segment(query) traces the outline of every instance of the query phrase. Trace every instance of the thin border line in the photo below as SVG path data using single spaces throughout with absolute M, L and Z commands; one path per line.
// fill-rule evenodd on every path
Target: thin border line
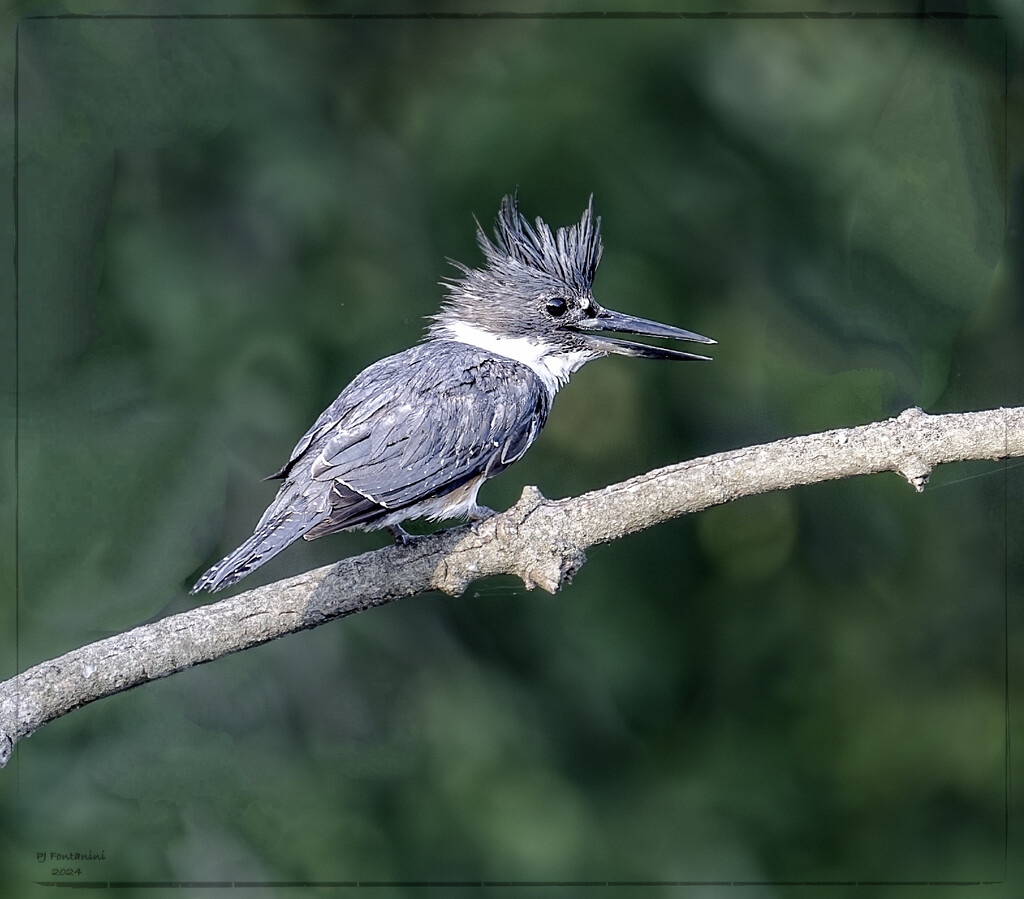
M 13 432 L 14 510 L 14 533 L 15 641 L 14 652 L 16 676 L 21 674 L 20 655 L 20 492 L 19 463 L 20 429 L 20 372 L 19 271 L 19 98 L 19 43 L 21 22 L 20 18 L 15 27 L 15 61 L 12 102 L 14 119 L 13 139 L 14 147 L 12 193 L 14 234 L 13 239 L 14 347 L 14 427 Z M 20 761 L 15 757 L 15 793 L 20 796 Z M 17 711 L 20 719 L 20 692 L 16 692 Z
M 974 887 L 1001 884 L 1005 881 L 802 881 L 752 881 L 730 880 L 708 881 L 512 881 L 369 881 L 158 881 L 55 881 L 33 881 L 38 886 L 80 889 L 161 888 L 302 888 L 318 887 L 339 888 L 412 888 L 577 887 L 584 887 L 697 886 L 738 887 L 790 886 L 933 886 Z
M 18 635 L 20 631 L 19 503 L 19 459 L 19 227 L 18 165 L 19 149 L 19 39 L 22 20 L 313 20 L 598 20 L 716 20 L 725 21 L 766 20 L 849 21 L 912 20 L 966 21 L 971 20 L 1002 20 L 1000 14 L 947 11 L 917 12 L 828 12 L 806 11 L 754 12 L 583 11 L 575 12 L 526 12 L 498 11 L 482 13 L 452 12 L 269 14 L 250 13 L 232 14 L 179 14 L 77 13 L 31 14 L 19 17 L 15 29 L 15 66 L 13 84 L 14 142 L 13 192 L 14 221 L 13 260 L 15 360 L 14 490 L 15 652 L 15 674 L 21 674 Z M 681 886 L 979 886 L 1004 884 L 1008 871 L 1011 768 L 1010 761 L 1009 624 L 1008 467 L 1004 459 L 1004 741 L 1005 752 L 1004 835 L 1004 871 L 1002 880 L 938 881 L 737 881 L 404 881 L 235 881 L 213 882 L 170 881 L 83 882 L 65 881 L 35 881 L 38 886 L 111 889 L 144 887 L 169 888 L 334 887 L 430 887 Z M 1009 158 L 1008 153 L 1008 33 L 1004 27 L 1004 248 L 1008 225 Z M 20 765 L 16 767 L 16 791 L 20 792 Z
M 1004 883 L 1008 875 L 1008 859 L 1011 788 L 1012 784 L 1010 707 L 1009 596 L 1010 570 L 1009 535 L 1009 472 L 1011 467 L 1008 459 L 1003 459 L 1004 500 L 1004 718 L 1005 740 L 1004 853 Z M 1005 256 L 1009 229 L 1010 162 L 1008 146 L 1009 117 L 1008 108 L 1009 86 L 1009 39 L 1008 30 L 1004 28 L 1004 113 L 1003 126 L 1004 130 L 1003 153 L 1004 185 L 1004 207 L 1003 252 Z M 1010 358 L 1009 329 L 1004 330 L 1004 359 Z M 1009 396 L 1009 371 L 1007 367 L 1004 371 L 1004 397 Z
M 497 11 L 480 13 L 464 12 L 348 13 L 318 13 L 302 14 L 284 13 L 190 14 L 73 13 L 31 14 L 21 17 L 28 19 L 124 19 L 163 20 L 216 19 L 371 20 L 482 20 L 486 19 L 613 20 L 651 19 L 675 20 L 819 20 L 864 21 L 894 19 L 929 19 L 946 20 L 1001 19 L 997 13 L 968 13 L 952 11 L 912 12 L 820 12 L 816 11 L 740 12 L 718 11 L 703 12 L 681 11 L 595 11 L 535 12 Z

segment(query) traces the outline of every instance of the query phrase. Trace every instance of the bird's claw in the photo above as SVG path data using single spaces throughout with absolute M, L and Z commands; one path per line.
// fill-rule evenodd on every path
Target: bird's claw
M 386 528 L 395 540 L 397 545 L 402 546 L 409 546 L 423 539 L 422 536 L 411 534 L 399 525 L 391 525 Z
M 477 505 L 469 515 L 472 530 L 474 534 L 479 534 L 478 526 L 498 513 L 488 507 Z

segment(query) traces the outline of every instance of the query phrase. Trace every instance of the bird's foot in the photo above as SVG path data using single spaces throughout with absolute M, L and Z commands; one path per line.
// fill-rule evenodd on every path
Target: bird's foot
M 468 514 L 474 534 L 478 533 L 478 526 L 483 522 L 496 515 L 496 511 L 485 506 L 476 505 Z
M 411 534 L 399 525 L 390 525 L 385 528 L 392 536 L 395 540 L 397 545 L 404 546 L 409 546 L 423 539 L 421 536 Z

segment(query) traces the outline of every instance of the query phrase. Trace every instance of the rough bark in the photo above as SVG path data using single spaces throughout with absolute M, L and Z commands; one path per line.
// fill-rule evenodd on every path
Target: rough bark
M 83 647 L 33 667 L 0 684 L 0 767 L 9 760 L 15 743 L 48 722 L 89 702 L 300 630 L 434 588 L 456 596 L 475 580 L 495 574 L 516 574 L 527 586 L 554 592 L 585 562 L 584 550 L 676 517 L 747 496 L 798 485 L 886 471 L 897 471 L 921 492 L 933 466 L 947 462 L 1024 456 L 1024 408 L 930 416 L 915 408 L 887 421 L 794 438 L 723 453 L 659 469 L 597 491 L 564 500 L 546 500 L 535 487 L 527 487 L 514 507 L 473 527 L 457 527 L 407 545 L 385 548 L 239 594 Z

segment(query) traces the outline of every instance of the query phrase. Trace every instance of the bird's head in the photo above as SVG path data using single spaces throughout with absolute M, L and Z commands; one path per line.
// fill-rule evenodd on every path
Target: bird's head
M 485 265 L 474 269 L 452 260 L 462 275 L 442 282 L 448 294 L 429 331 L 432 338 L 454 338 L 482 345 L 485 340 L 524 341 L 537 347 L 540 353 L 575 357 L 582 363 L 608 353 L 650 358 L 704 361 L 709 357 L 607 336 L 615 332 L 713 344 L 712 340 L 696 333 L 605 309 L 593 298 L 592 285 L 601 256 L 600 217 L 594 217 L 592 196 L 578 224 L 553 230 L 539 217 L 532 226 L 519 211 L 516 194 L 504 197 L 495 224 L 493 242 L 478 224 L 478 237 Z

